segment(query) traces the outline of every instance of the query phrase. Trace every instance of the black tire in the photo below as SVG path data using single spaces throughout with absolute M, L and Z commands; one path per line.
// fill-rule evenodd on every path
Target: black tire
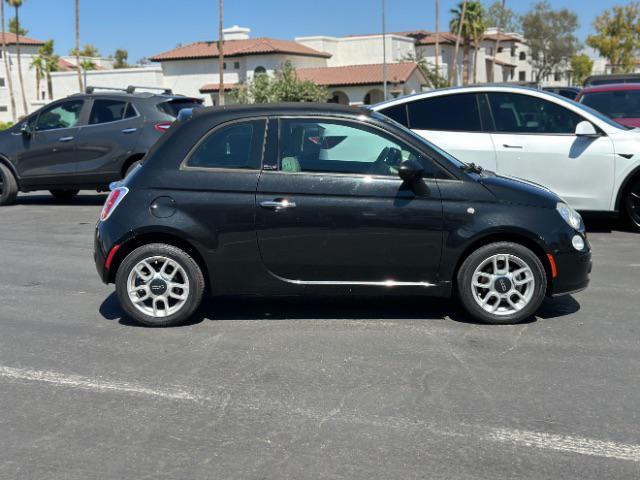
M 499 242 L 486 245 L 471 253 L 463 262 L 457 274 L 457 287 L 458 295 L 464 307 L 468 313 L 478 320 L 490 324 L 514 324 L 522 322 L 532 317 L 539 308 L 545 297 L 547 286 L 547 277 L 543 266 L 539 258 L 529 249 L 519 244 L 510 242 Z M 474 273 L 481 264 L 495 255 L 511 255 L 521 261 L 530 269 L 533 276 L 532 297 L 520 310 L 502 315 L 491 313 L 481 307 L 475 297 L 474 288 L 472 284 Z M 505 300 L 497 300 L 498 304 L 509 307 Z M 517 288 L 510 281 L 511 288 Z
M 68 202 L 72 200 L 79 193 L 79 189 L 53 189 L 49 191 L 55 199 L 64 202 Z
M 629 186 L 626 189 L 623 197 L 624 207 L 624 212 L 628 223 L 633 230 L 640 233 L 640 178 L 636 178 L 631 181 Z
M 119 267 L 115 278 L 116 291 L 120 304 L 129 317 L 144 325 L 154 327 L 167 327 L 180 325 L 186 323 L 200 305 L 203 296 L 205 283 L 202 271 L 196 261 L 184 251 L 172 245 L 156 243 L 142 246 L 131 252 L 123 261 Z M 188 280 L 188 295 L 186 301 L 179 310 L 169 316 L 157 317 L 144 313 L 135 306 L 128 293 L 128 284 L 129 276 L 136 265 L 143 260 L 154 257 L 165 257 L 177 263 L 184 271 Z
M 140 160 L 136 161 L 134 161 L 127 169 L 123 178 L 123 179 L 128 177 L 130 173 L 134 170 L 140 165 L 142 164 L 142 161 Z
M 13 204 L 16 198 L 18 191 L 18 185 L 16 179 L 10 169 L 4 164 L 0 163 L 0 206 L 4 206 Z

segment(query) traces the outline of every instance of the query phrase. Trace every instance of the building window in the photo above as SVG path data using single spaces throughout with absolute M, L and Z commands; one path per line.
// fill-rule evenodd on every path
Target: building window
M 561 72 L 556 71 L 554 74 L 554 81 L 560 81 L 561 79 Z
M 498 49 L 498 53 L 502 53 L 503 51 L 503 47 L 499 47 Z
M 493 47 L 489 47 L 488 50 L 488 54 L 489 56 L 493 56 L 494 51 Z
M 515 57 L 516 55 L 516 47 L 511 47 L 511 57 Z
M 234 62 L 234 69 L 236 69 L 236 70 L 240 68 L 240 62 Z
M 5 78 L 0 78 L 0 87 L 5 87 L 6 85 Z
M 259 66 L 254 69 L 254 75 L 264 74 L 266 73 L 266 69 L 264 67 L 260 66 Z
M 519 60 L 520 59 L 522 61 L 526 60 L 526 53 L 524 51 L 520 52 Z
M 0 112 L 8 112 L 8 107 L 5 105 L 0 105 Z
M 524 71 L 520 71 L 519 74 L 519 81 L 526 81 L 526 72 Z
M 225 62 L 223 62 L 223 70 L 227 70 L 227 63 Z

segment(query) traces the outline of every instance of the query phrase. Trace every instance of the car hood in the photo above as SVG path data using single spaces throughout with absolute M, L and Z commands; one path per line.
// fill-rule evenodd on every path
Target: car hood
M 501 201 L 515 204 L 548 208 L 555 208 L 558 202 L 563 201 L 559 196 L 547 188 L 538 184 L 523 179 L 498 175 L 493 172 L 483 171 L 478 180 L 486 188 Z

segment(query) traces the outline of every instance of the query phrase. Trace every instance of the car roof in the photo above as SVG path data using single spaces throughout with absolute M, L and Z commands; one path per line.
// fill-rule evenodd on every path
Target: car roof
M 109 98 L 132 99 L 146 100 L 149 99 L 163 99 L 168 101 L 173 100 L 193 100 L 202 101 L 194 97 L 188 97 L 183 95 L 146 92 L 140 92 L 130 93 L 122 91 L 98 91 L 91 93 L 78 93 L 70 95 L 68 98 Z
M 600 92 L 623 91 L 640 90 L 640 83 L 619 83 L 617 84 L 608 84 L 586 87 L 582 90 L 581 94 Z
M 198 109 L 193 112 L 194 117 L 199 117 L 224 113 L 227 117 L 241 118 L 255 116 L 285 116 L 289 115 L 296 116 L 312 115 L 317 116 L 324 115 L 328 115 L 332 116 L 337 115 L 346 116 L 371 115 L 371 110 L 362 107 L 348 106 L 338 104 L 326 103 L 294 102 L 285 102 L 281 103 L 230 105 L 209 107 Z

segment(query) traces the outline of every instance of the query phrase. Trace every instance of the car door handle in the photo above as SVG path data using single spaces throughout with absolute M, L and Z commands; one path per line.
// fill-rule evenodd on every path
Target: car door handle
M 504 144 L 503 145 L 504 148 L 515 149 L 523 149 L 524 147 L 520 145 L 516 145 Z
M 69 142 L 73 140 L 74 138 L 73 136 L 69 136 L 67 137 L 63 137 L 59 138 L 59 141 L 62 142 Z
M 260 202 L 260 205 L 262 208 L 276 210 L 276 211 L 285 209 L 296 208 L 296 203 L 285 199 L 276 199 L 278 200 Z
M 128 129 L 123 129 L 121 132 L 125 134 L 135 133 L 137 130 L 137 128 L 126 128 Z

